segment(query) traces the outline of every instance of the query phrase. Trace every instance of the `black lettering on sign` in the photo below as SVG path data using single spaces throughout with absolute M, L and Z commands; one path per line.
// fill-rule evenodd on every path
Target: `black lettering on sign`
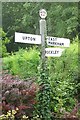
M 56 50 L 52 52 L 54 53 L 52 54 L 56 54 Z
M 57 45 L 60 45 L 60 43 L 57 43 Z
M 33 38 L 31 36 L 30 38 L 31 42 Z
M 62 43 L 59 44 L 62 45 Z
M 56 42 L 48 41 L 48 44 L 52 45 L 63 46 L 64 46 L 64 43 L 60 43 Z
M 51 54 L 53 54 L 53 51 L 51 51 Z
M 60 52 L 58 51 L 56 51 L 56 54 Z
M 34 41 L 37 39 L 33 38 Z
M 58 54 L 60 52 L 57 50 L 52 51 L 54 50 L 50 51 L 45 51 L 46 54 Z
M 56 44 L 58 43 L 54 42 L 55 45 L 58 45 Z
M 45 55 L 47 52 L 48 51 L 45 51 Z
M 45 51 L 46 54 L 50 54 L 50 51 Z
M 48 43 L 51 44 L 50 40 Z
M 49 40 L 54 41 L 58 40 L 57 39 L 57 38 L 52 37 L 50 38 L 49 39 Z
M 22 35 L 22 39 L 25 40 L 29 37 L 23 36 Z
M 30 37 L 28 37 L 28 40 L 30 40 Z
M 62 46 L 64 46 L 64 43 L 62 43 Z
M 51 51 L 51 54 L 56 54 L 60 51 L 54 50 L 56 51 Z
M 51 42 L 53 40 L 51 37 Z
M 36 38 L 24 36 L 22 36 L 23 41 L 24 40 L 35 41 L 36 39 Z
M 22 37 L 23 41 L 25 38 L 23 35 Z

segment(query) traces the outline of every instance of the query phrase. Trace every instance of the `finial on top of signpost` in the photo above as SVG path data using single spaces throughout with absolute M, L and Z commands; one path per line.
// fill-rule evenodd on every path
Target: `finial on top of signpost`
M 40 11 L 39 9 L 39 14 L 42 19 L 45 19 L 47 15 L 47 13 L 45 9 L 41 9 Z

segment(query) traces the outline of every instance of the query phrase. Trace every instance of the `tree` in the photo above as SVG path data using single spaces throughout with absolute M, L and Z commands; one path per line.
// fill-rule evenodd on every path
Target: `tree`
M 55 36 L 63 37 L 67 37 L 71 39 L 75 38 L 78 33 L 77 29 L 78 25 L 78 20 L 77 22 L 78 18 L 78 10 L 77 3 L 73 4 L 75 3 L 65 3 L 67 4 L 63 3 L 54 3 L 56 4 L 52 4 L 51 7 L 51 8 L 48 12 L 48 29 L 49 33 L 47 34 L 51 34 Z
M 20 32 L 35 34 L 40 34 L 39 29 L 39 21 L 40 19 L 39 14 L 39 10 L 43 8 L 46 9 L 47 13 L 48 13 L 47 18 L 47 32 L 48 36 L 62 37 L 66 37 L 71 39 L 72 41 L 74 37 L 75 38 L 78 33 L 78 3 L 70 3 L 66 2 L 66 4 L 64 3 L 44 2 L 26 2 L 15 2 L 10 3 L 6 2 L 8 3 L 2 3 L 2 12 L 3 26 L 3 30 L 8 34 L 6 35 L 10 38 L 11 42 L 7 48 L 8 48 L 8 51 L 14 51 L 18 49 L 18 46 L 23 47 L 30 46 L 32 45 L 26 44 L 28 45 L 22 44 L 18 44 L 14 42 L 14 35 L 15 31 Z M 10 47 L 11 45 L 11 49 Z

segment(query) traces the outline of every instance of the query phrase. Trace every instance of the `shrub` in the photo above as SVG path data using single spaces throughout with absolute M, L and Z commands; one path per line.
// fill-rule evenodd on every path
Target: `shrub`
M 5 74 L 2 81 L 0 81 L 2 84 L 2 113 L 6 115 L 9 110 L 12 111 L 12 110 L 16 110 L 17 107 L 18 109 L 16 115 L 15 113 L 15 118 L 22 119 L 20 118 L 24 115 L 31 117 L 34 109 L 34 104 L 36 103 L 35 98 L 37 88 L 36 90 L 36 85 L 32 80 L 26 81 L 28 82 L 24 81 L 16 80 L 15 79 L 13 76 L 9 75 L 6 74 L 6 76 Z
M 32 49 L 27 50 L 21 49 L 17 52 L 13 54 L 10 56 L 3 58 L 3 69 L 8 70 L 11 74 L 16 75 L 17 75 L 22 78 L 27 78 L 36 76 L 35 77 L 38 75 L 37 68 L 37 67 L 39 63 L 39 52 L 34 48 Z
M 74 107 L 75 106 L 77 101 L 79 100 L 76 99 L 77 93 L 76 91 L 79 90 L 75 88 L 77 88 L 77 85 L 79 85 L 77 81 L 78 77 L 78 40 L 74 41 L 70 46 L 70 48 L 65 49 L 65 50 L 61 57 L 57 58 L 49 58 L 49 70 L 51 71 L 49 71 L 51 86 L 52 92 L 51 96 L 52 98 L 51 105 L 52 111 L 56 112 L 60 117 L 62 113 L 63 115 L 65 111 L 70 112 L 71 112 Z M 61 109 L 63 109 L 62 112 L 61 111 L 60 113 Z

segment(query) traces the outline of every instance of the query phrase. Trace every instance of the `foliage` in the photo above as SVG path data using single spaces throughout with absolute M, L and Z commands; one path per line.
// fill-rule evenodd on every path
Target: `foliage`
M 31 2 L 12 2 L 3 2 L 2 5 L 2 12 L 3 26 L 3 30 L 8 34 L 6 35 L 10 38 L 11 42 L 7 47 L 9 52 L 14 51 L 16 51 L 19 47 L 20 46 L 24 48 L 26 47 L 26 44 L 20 44 L 14 43 L 14 35 L 15 31 L 20 32 L 32 34 L 40 34 L 39 25 L 39 21 L 40 19 L 39 14 L 39 10 L 43 8 L 46 9 L 47 13 L 47 20 L 46 18 L 47 24 L 47 30 L 48 36 L 62 37 L 71 38 L 72 42 L 74 37 L 78 35 L 78 3 L 71 2 L 66 2 L 66 5 L 65 2 L 51 2 L 35 2 L 37 3 Z M 27 44 L 27 47 L 29 47 L 32 45 Z
M 61 57 L 57 58 L 54 58 L 50 57 L 46 58 L 48 61 L 44 60 L 45 64 L 45 65 L 42 64 L 44 63 L 40 61 L 39 54 L 39 52 L 34 48 L 29 50 L 25 52 L 25 50 L 21 50 L 14 55 L 4 58 L 4 62 L 3 60 L 4 65 L 3 65 L 6 70 L 7 68 L 10 72 L 11 67 L 12 68 L 13 65 L 11 60 L 10 62 L 10 58 L 15 56 L 14 60 L 18 57 L 19 60 L 30 60 L 31 63 L 36 66 L 34 70 L 33 70 L 34 72 L 35 73 L 31 74 L 31 67 L 29 67 L 28 66 L 30 64 L 27 64 L 25 71 L 27 73 L 29 70 L 30 74 L 26 76 L 26 79 L 32 75 L 33 78 L 35 76 L 39 77 L 37 84 L 39 85 L 40 89 L 41 90 L 37 92 L 37 101 L 38 101 L 35 107 L 36 109 L 35 114 L 36 112 L 36 117 L 38 114 L 41 119 L 41 116 L 45 116 L 44 119 L 46 119 L 46 117 L 50 117 L 49 111 L 50 113 L 51 111 L 51 115 L 55 116 L 57 119 L 57 117 L 61 118 L 67 115 L 65 114 L 68 114 L 69 116 L 73 109 L 76 117 L 79 116 L 80 116 L 80 113 L 76 107 L 76 109 L 75 111 L 74 109 L 77 104 L 80 103 L 80 95 L 79 91 L 80 89 L 79 78 L 78 74 L 79 74 L 78 68 L 79 64 L 78 53 L 78 38 L 76 38 L 72 44 L 71 43 L 70 48 L 66 48 Z M 18 67 L 17 66 L 16 62 L 15 60 L 14 65 L 16 65 L 15 72 L 15 74 L 17 74 L 16 71 Z M 41 62 L 39 68 L 39 74 L 38 71 L 37 66 L 39 65 L 39 62 Z M 24 68 L 22 72 L 23 74 L 24 72 Z M 40 113 L 41 111 L 41 115 L 40 117 Z M 22 66 L 24 63 L 23 61 Z M 25 57 L 25 58 L 23 57 L 24 55 Z M 35 63 L 33 62 L 34 60 L 35 62 Z M 27 71 L 27 67 L 28 69 L 28 71 Z M 20 61 L 19 63 L 21 64 Z M 34 68 L 34 66 L 32 67 L 33 68 Z M 22 73 L 18 74 L 19 75 Z M 46 108 L 51 108 L 49 109 Z M 45 115 L 47 114 L 48 116 Z M 37 58 L 36 56 L 37 54 Z M 36 52 L 33 52 L 34 51 Z M 26 53 L 28 54 L 25 54 Z M 26 63 L 25 64 L 26 66 Z M 21 66 L 20 67 L 21 69 Z M 38 72 L 35 72 L 36 71 Z
M 62 113 L 63 115 L 65 111 L 66 111 L 70 112 L 74 107 L 77 101 L 76 102 L 77 94 L 79 95 L 79 93 L 77 91 L 76 86 L 78 85 L 77 81 L 78 77 L 78 40 L 77 42 L 73 42 L 73 44 L 71 44 L 70 48 L 66 48 L 63 54 L 60 58 L 49 58 L 49 64 L 50 70 L 49 72 L 50 78 L 53 94 L 51 95 L 52 97 L 52 103 L 51 101 L 52 110 L 53 112 L 57 112 L 59 116 L 60 113 L 60 117 Z M 60 112 L 61 109 L 61 114 Z
M 0 58 L 2 56 L 3 57 L 8 56 L 9 52 L 8 54 L 7 51 L 6 44 L 8 44 L 10 40 L 6 37 L 6 33 L 1 29 L 3 28 L 0 28 L 0 39 L 1 37 L 0 42 L 0 52 L 1 50 L 0 54 Z
M 36 77 L 38 75 L 37 68 L 37 67 L 39 63 L 39 52 L 35 49 L 37 48 L 35 48 L 27 50 L 21 49 L 17 52 L 16 53 L 12 53 L 12 55 L 4 58 L 3 61 L 3 69 L 8 69 L 10 73 L 14 74 L 14 75 L 18 74 L 17 75 L 23 78 L 34 77 Z
M 65 5 L 65 3 L 56 3 L 53 5 L 51 5 L 51 9 L 47 12 L 50 12 L 48 13 L 49 17 L 48 22 L 49 25 L 48 26 L 49 34 L 51 34 L 55 36 L 63 37 L 67 37 L 71 39 L 76 37 L 75 36 L 78 34 L 77 27 L 78 29 L 78 20 L 77 22 L 78 18 L 78 8 L 77 3 L 68 3 L 68 1 Z M 51 29 L 52 23 L 54 27 L 52 28 Z M 53 30 L 53 34 L 52 32 Z
M 27 81 L 28 82 L 24 81 L 26 82 L 22 81 L 16 79 L 18 78 L 15 78 L 15 77 L 11 75 L 6 74 L 2 77 L 2 81 L 0 82 L 2 85 L 2 113 L 6 115 L 8 111 L 12 111 L 13 110 L 17 111 L 14 116 L 17 119 L 21 119 L 22 116 L 25 115 L 29 117 L 31 117 L 34 109 L 34 105 L 36 102 L 34 98 L 35 98 L 37 87 L 35 83 L 31 80 Z
M 3 30 L 6 31 L 7 35 L 7 36 L 10 40 L 10 42 L 7 46 L 8 52 L 12 53 L 11 52 L 11 51 L 15 51 L 16 50 L 17 52 L 18 48 L 17 42 L 15 45 L 14 41 L 14 37 L 15 39 L 14 35 L 16 31 L 22 32 L 21 31 L 25 32 L 25 28 L 24 27 L 21 23 L 22 19 L 23 21 L 23 16 L 25 13 L 25 9 L 24 11 L 23 4 L 26 2 L 17 2 L 19 3 L 15 2 L 10 3 L 12 2 L 2 2 L 2 22 Z M 25 46 L 26 48 L 26 45 L 22 45 L 24 44 L 20 45 L 21 46 Z
M 36 106 L 36 116 L 34 116 L 34 119 L 43 118 L 46 120 L 51 118 L 51 113 L 52 115 L 60 118 L 62 117 L 66 114 L 66 110 L 69 114 L 70 113 L 76 104 L 80 102 L 80 92 L 79 94 L 80 87 L 79 78 L 78 73 L 79 75 L 78 65 L 79 61 L 78 56 L 78 40 L 73 39 L 78 33 L 78 3 L 70 3 L 66 2 L 66 4 L 64 3 L 58 2 L 53 3 L 49 2 L 38 2 L 34 3 L 26 2 L 28 3 L 23 2 L 19 3 L 11 2 L 13 3 L 7 2 L 8 3 L 3 2 L 2 5 L 3 31 L 2 29 L 0 30 L 2 34 L 2 42 L 0 45 L 2 44 L 3 49 L 2 50 L 2 56 L 7 56 L 7 51 L 5 46 L 9 41 L 7 37 L 11 40 L 10 44 L 8 44 L 7 48 L 9 52 L 14 51 L 15 51 L 20 48 L 19 47 L 20 46 L 24 48 L 26 47 L 26 44 L 20 44 L 14 43 L 14 33 L 15 31 L 28 33 L 35 34 L 39 34 L 39 10 L 42 8 L 46 9 L 48 14 L 47 19 L 47 31 L 49 36 L 66 37 L 71 38 L 71 42 L 73 42 L 73 44 L 71 44 L 70 48 L 65 49 L 64 53 L 63 54 L 60 58 L 48 58 L 48 63 L 45 63 L 45 67 L 44 68 L 44 63 L 42 60 L 41 62 L 39 70 L 39 74 L 38 71 L 37 67 L 39 64 L 39 52 L 35 48 L 27 50 L 21 49 L 19 51 L 19 52 L 14 53 L 10 56 L 3 58 L 3 69 L 8 70 L 11 74 L 16 75 L 25 79 L 30 78 L 34 78 L 39 76 L 38 82 L 40 89 L 38 92 L 37 96 L 37 100 L 38 102 Z M 19 81 L 11 81 L 8 86 L 8 84 L 3 82 L 3 84 L 2 82 L 4 88 L 2 92 L 3 92 L 3 108 L 12 109 L 10 110 L 15 109 L 15 104 L 14 100 L 18 103 L 17 106 L 19 110 L 19 113 L 17 113 L 17 117 L 21 117 L 24 113 L 28 115 L 27 110 L 26 112 L 27 107 L 27 101 L 29 105 L 29 103 L 34 102 L 28 99 L 33 92 L 26 88 L 27 86 L 25 82 L 23 80 L 21 83 L 23 87 L 21 88 L 17 88 L 20 86 Z M 32 47 L 31 45 L 27 44 L 27 47 Z M 73 113 L 77 113 L 77 107 L 76 109 Z M 3 111 L 7 113 L 9 111 L 7 110 Z M 23 102 L 26 105 L 23 106 Z M 28 100 L 25 102 L 26 98 Z M 16 85 L 13 84 L 16 83 Z M 7 75 L 6 78 L 7 80 Z M 21 104 L 22 106 L 19 105 Z
M 37 82 L 39 86 L 40 90 L 38 92 L 36 96 L 37 101 L 36 110 L 36 114 L 38 114 L 41 120 L 43 119 L 46 120 L 51 120 L 51 115 L 50 102 L 51 102 L 50 99 L 51 90 L 50 83 L 48 77 L 49 76 L 47 66 L 47 61 L 44 59 L 43 61 L 42 59 L 39 67 L 39 78 Z

